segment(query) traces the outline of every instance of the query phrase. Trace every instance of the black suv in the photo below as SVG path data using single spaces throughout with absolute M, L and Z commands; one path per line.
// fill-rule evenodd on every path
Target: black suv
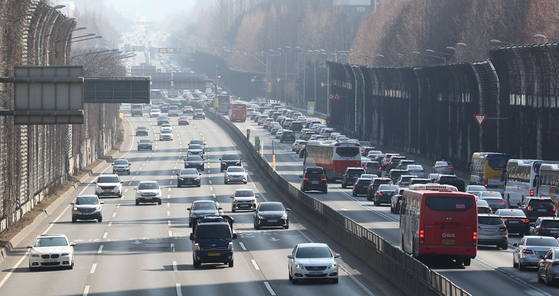
M 452 175 L 440 174 L 434 182 L 434 183 L 452 185 L 456 187 L 460 191 L 465 192 L 465 182 L 457 177 L 456 175 Z
M 396 169 L 391 169 L 388 174 L 388 176 L 392 181 L 394 183 L 403 175 L 407 175 L 411 174 L 406 170 Z
M 392 180 L 389 178 L 375 178 L 369 183 L 367 191 L 367 200 L 372 201 L 375 194 L 381 184 L 392 184 Z
M 232 153 L 226 153 L 219 159 L 221 163 L 220 167 L 220 171 L 222 172 L 228 168 L 230 166 L 241 166 L 241 163 L 242 159 L 238 154 Z
M 552 236 L 556 238 L 559 237 L 559 218 L 555 217 L 539 217 L 536 221 L 534 227 L 530 229 L 530 235 L 548 236 Z
M 536 197 L 532 196 L 530 197 L 526 197 L 522 203 L 519 208 L 525 213 L 530 222 L 534 222 L 540 217 L 556 217 L 556 208 L 553 201 L 550 197 Z
M 300 187 L 302 192 L 305 192 L 311 190 L 315 190 L 322 191 L 325 195 L 327 192 L 327 185 L 326 176 L 323 167 L 307 167 L 304 172 L 302 178 Z
M 294 142 L 295 140 L 295 135 L 293 131 L 289 130 L 284 130 L 282 136 L 281 134 L 280 143 L 286 142 L 284 141 Z
M 290 126 L 291 130 L 295 132 L 300 132 L 303 128 L 303 122 L 295 121 L 296 122 L 292 122 L 292 124 Z
M 342 188 L 346 188 L 348 186 L 353 186 L 355 182 L 361 175 L 366 173 L 365 169 L 360 167 L 347 167 L 342 177 L 342 183 L 341 181 Z

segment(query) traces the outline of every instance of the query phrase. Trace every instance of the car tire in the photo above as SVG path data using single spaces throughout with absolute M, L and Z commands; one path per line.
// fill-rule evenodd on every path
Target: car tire
M 158 205 L 161 205 L 162 203 L 162 201 L 160 199 L 158 202 Z
M 228 184 L 228 181 L 224 180 L 224 184 Z
M 323 194 L 327 194 L 328 190 L 325 188 L 322 192 Z
M 258 229 L 256 230 L 260 229 L 260 227 L 255 221 L 253 224 L 254 229 Z
M 471 264 L 471 258 L 465 258 L 467 259 L 463 259 L 462 262 L 464 266 L 470 266 Z
M 518 262 L 518 269 L 519 271 L 523 271 L 525 270 L 525 266 L 520 262 Z
M 130 172 L 128 172 L 128 175 L 130 175 Z
M 195 261 L 193 261 L 193 265 L 195 269 L 200 268 L 200 264 L 201 265 L 199 262 Z
M 289 223 L 287 220 L 285 227 L 284 225 L 284 229 L 289 229 Z
M 76 223 L 77 222 L 77 218 L 72 217 L 72 223 Z
M 202 184 L 198 183 L 197 187 L 201 187 L 201 185 Z
M 515 262 L 514 257 L 513 258 L 513 268 L 517 268 L 518 267 L 518 263 Z
M 342 186 L 342 188 L 347 188 L 347 185 L 343 183 L 341 184 Z
M 357 195 L 354 190 L 353 192 L 352 190 L 352 196 L 356 197 Z
M 552 284 L 553 282 L 549 280 L 549 278 L 546 274 L 546 277 L 544 281 L 547 287 L 548 286 L 552 286 Z
M 543 283 L 544 281 L 541 277 L 540 273 L 539 275 L 539 270 L 537 274 L 537 279 L 539 283 Z
M 177 184 L 177 188 L 181 188 L 181 186 L 178 182 Z
M 228 262 L 228 266 L 231 267 L 235 266 L 234 265 L 234 261 L 232 260 Z
M 298 284 L 298 279 L 294 279 L 293 277 L 292 282 L 292 284 Z
M 334 278 L 336 279 L 332 279 L 332 283 L 334 284 L 338 284 L 339 280 L 338 278 Z
M 507 250 L 508 248 L 508 243 L 504 243 L 499 247 L 503 250 Z
M 367 194 L 367 199 L 368 201 L 372 201 L 372 198 L 368 195 Z
M 101 223 L 103 221 L 102 217 L 99 217 L 97 220 L 98 223 Z
M 375 198 L 374 203 L 375 206 L 380 206 L 380 202 Z
M 391 213 L 394 213 L 394 209 L 392 205 L 392 203 L 390 209 Z
M 247 181 L 242 182 L 245 184 L 247 184 Z
M 290 275 L 292 274 L 288 272 L 288 277 L 291 282 L 293 279 L 292 275 Z
M 232 212 L 235 213 L 237 211 L 234 209 L 232 209 Z
M 136 205 L 140 205 L 140 202 L 138 201 L 136 201 Z

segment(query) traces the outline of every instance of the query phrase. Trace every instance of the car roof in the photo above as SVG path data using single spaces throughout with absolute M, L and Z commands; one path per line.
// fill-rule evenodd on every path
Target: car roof
M 296 246 L 299 248 L 304 248 L 321 247 L 327 247 L 329 248 L 327 244 L 323 243 L 301 243 Z
M 478 213 L 478 217 L 486 217 L 501 218 L 501 216 L 496 214 L 488 213 Z
M 159 183 L 157 181 L 151 180 L 144 180 L 142 181 L 138 182 L 140 183 Z

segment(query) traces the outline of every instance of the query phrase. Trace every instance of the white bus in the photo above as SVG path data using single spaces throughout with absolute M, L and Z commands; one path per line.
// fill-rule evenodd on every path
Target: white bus
M 532 196 L 548 196 L 543 194 L 538 186 L 539 184 L 540 173 L 542 165 L 552 163 L 559 163 L 559 162 L 554 161 L 527 159 L 510 159 L 507 164 L 505 175 L 505 187 L 503 196 L 504 196 L 508 208 L 518 207 L 523 201 L 525 197 Z
M 538 187 L 536 190 L 535 196 L 548 196 L 552 198 L 556 207 L 559 207 L 559 163 L 545 163 L 540 166 L 539 170 Z
M 329 181 L 334 181 L 341 178 L 347 167 L 361 167 L 361 160 L 360 147 L 359 143 L 339 143 L 333 140 L 325 141 L 312 140 L 307 142 L 306 147 L 306 151 L 304 161 L 304 168 L 309 167 L 321 167 L 324 169 L 326 176 Z

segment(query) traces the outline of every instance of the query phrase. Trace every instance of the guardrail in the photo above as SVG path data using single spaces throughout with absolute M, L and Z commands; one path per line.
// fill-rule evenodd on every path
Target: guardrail
M 471 295 L 440 274 L 432 270 L 418 260 L 392 245 L 383 238 L 349 218 L 344 216 L 320 201 L 302 192 L 296 187 L 291 184 L 275 171 L 256 151 L 245 135 L 225 117 L 215 112 L 210 107 L 205 110 L 213 115 L 209 117 L 215 121 L 233 137 L 236 143 L 240 145 L 243 151 L 247 153 L 247 157 L 257 166 L 257 170 L 268 180 L 268 184 L 277 192 L 288 192 L 288 194 L 280 194 L 281 198 L 301 215 L 316 226 L 321 229 L 333 239 L 345 247 L 407 295 L 421 296 L 442 295 L 464 296 Z

